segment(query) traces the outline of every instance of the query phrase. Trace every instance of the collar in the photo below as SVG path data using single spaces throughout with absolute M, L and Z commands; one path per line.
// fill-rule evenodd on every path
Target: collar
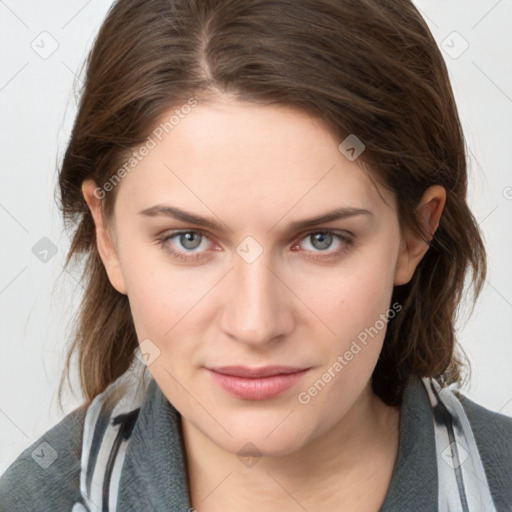
M 151 510 L 157 512 L 184 512 L 191 509 L 188 492 L 185 453 L 181 429 L 181 415 L 169 402 L 153 378 L 143 403 L 128 446 L 121 476 L 117 510 Z
M 388 492 L 379 512 L 394 512 L 398 510 L 414 510 L 418 512 L 438 512 L 438 481 L 435 440 L 430 404 L 426 391 L 420 378 L 413 375 L 409 378 L 404 391 L 400 414 L 400 429 L 399 450 Z

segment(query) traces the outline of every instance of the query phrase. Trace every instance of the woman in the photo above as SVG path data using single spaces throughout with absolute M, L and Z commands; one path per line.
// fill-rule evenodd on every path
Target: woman
M 112 5 L 89 57 L 84 91 L 59 178 L 63 214 L 75 232 L 69 258 L 85 258 L 84 295 L 76 337 L 67 358 L 77 353 L 85 402 L 19 456 L 0 480 L 0 500 L 5 510 L 197 510 L 201 512 L 236 510 L 332 510 L 357 511 L 511 510 L 512 419 L 484 409 L 456 391 L 465 365 L 456 343 L 454 321 L 469 266 L 477 299 L 485 277 L 485 251 L 478 227 L 466 201 L 467 179 L 464 140 L 444 61 L 424 21 L 411 3 L 405 0 L 239 1 L 229 0 L 161 1 L 124 0 Z

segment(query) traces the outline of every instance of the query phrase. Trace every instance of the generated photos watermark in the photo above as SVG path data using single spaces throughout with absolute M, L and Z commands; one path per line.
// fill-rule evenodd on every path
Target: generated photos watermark
M 179 109 L 175 109 L 172 115 L 165 121 L 160 123 L 151 133 L 147 138 L 145 142 L 132 152 L 132 156 L 105 182 L 94 190 L 94 196 L 102 201 L 108 192 L 112 191 L 121 181 L 125 177 L 150 153 L 150 151 L 157 147 L 159 142 L 163 140 L 164 136 L 168 134 L 191 112 L 193 108 L 197 106 L 198 102 L 195 98 L 189 98 Z
M 349 348 L 343 354 L 338 355 L 336 359 L 315 383 L 306 390 L 299 393 L 297 398 L 299 403 L 303 405 L 309 404 L 313 398 L 317 396 L 336 375 L 340 373 L 368 343 L 372 339 L 381 331 L 386 327 L 388 321 L 396 316 L 402 309 L 401 303 L 395 302 L 385 314 L 381 314 L 378 320 L 370 327 L 366 328 L 357 335 L 356 339 L 353 340 Z

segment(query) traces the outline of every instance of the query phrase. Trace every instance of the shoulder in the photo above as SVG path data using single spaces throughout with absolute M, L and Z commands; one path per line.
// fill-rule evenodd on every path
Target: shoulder
M 512 503 L 512 418 L 489 410 L 471 400 L 462 394 L 458 392 L 456 393 L 465 411 L 471 426 L 482 460 L 492 495 L 498 510 L 509 510 Z
M 86 407 L 82 406 L 77 408 L 66 416 L 21 453 L 0 478 L 0 502 L 3 510 L 28 512 L 36 510 L 42 512 L 60 510 L 70 510 L 80 495 L 80 474 L 82 438 Z

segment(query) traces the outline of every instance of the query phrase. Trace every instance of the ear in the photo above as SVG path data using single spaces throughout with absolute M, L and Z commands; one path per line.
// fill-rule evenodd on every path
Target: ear
M 402 237 L 400 250 L 395 270 L 395 285 L 400 285 L 408 283 L 412 278 L 414 271 L 429 248 L 429 244 L 419 235 L 409 233 L 404 237 Z M 439 225 L 440 220 L 446 201 L 446 191 L 441 185 L 435 185 L 428 188 L 425 192 L 417 208 L 420 220 L 430 234 L 428 239 L 430 242 Z
M 120 293 L 126 294 L 126 288 L 116 248 L 109 227 L 105 221 L 102 206 L 102 197 L 103 191 L 99 189 L 95 181 L 91 179 L 86 179 L 82 185 L 82 192 L 85 200 L 88 206 L 94 221 L 95 227 L 97 248 L 112 286 Z

